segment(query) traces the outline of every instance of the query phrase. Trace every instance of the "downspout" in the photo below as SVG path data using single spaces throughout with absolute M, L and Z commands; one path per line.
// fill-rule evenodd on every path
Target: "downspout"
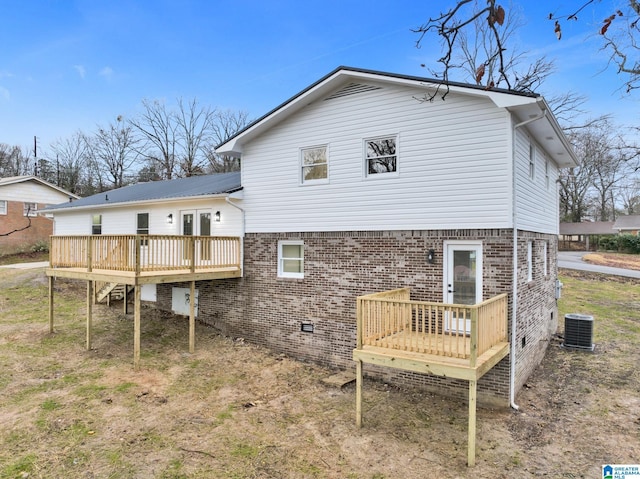
M 519 406 L 515 403 L 515 384 L 516 362 L 517 317 L 518 295 L 518 255 L 517 251 L 518 243 L 518 224 L 516 187 L 517 183 L 516 152 L 516 130 L 530 123 L 537 121 L 546 117 L 547 111 L 543 104 L 541 113 L 537 116 L 516 124 L 513 126 L 512 151 L 512 220 L 513 230 L 512 263 L 513 267 L 512 304 L 511 342 L 510 353 L 511 358 L 510 365 L 510 405 L 514 410 L 518 410 Z
M 237 209 L 240 210 L 242 218 L 241 231 L 241 249 L 242 253 L 241 260 L 241 269 L 244 273 L 244 240 L 246 229 L 245 214 L 245 210 L 241 207 L 230 200 L 229 193 L 225 197 L 225 202 Z

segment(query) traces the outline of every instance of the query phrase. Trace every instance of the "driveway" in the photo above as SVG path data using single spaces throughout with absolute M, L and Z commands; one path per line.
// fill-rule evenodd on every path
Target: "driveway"
M 577 270 L 614 275 L 636 278 L 640 279 L 640 271 L 618 268 L 590 264 L 582 261 L 582 257 L 588 252 L 566 252 L 558 252 L 558 267 Z
M 0 265 L 0 268 L 17 269 L 33 269 L 45 267 L 49 266 L 48 260 L 43 262 L 20 263 L 15 264 L 5 265 Z

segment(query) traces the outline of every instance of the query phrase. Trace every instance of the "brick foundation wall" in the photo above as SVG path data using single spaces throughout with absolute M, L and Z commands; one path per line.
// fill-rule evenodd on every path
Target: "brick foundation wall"
M 356 296 L 402 287 L 411 287 L 411 299 L 442 302 L 443 249 L 445 240 L 483 240 L 483 297 L 488 298 L 504 292 L 508 292 L 511 310 L 512 266 L 512 230 L 452 230 L 439 231 L 352 232 L 247 234 L 244 243 L 244 278 L 199 282 L 199 319 L 213 326 L 228 336 L 244 338 L 295 358 L 343 369 L 354 369 L 352 354 L 356 340 Z M 527 345 L 518 349 L 520 387 L 528 374 L 539 362 L 543 353 L 543 337 L 550 330 L 548 309 L 554 305 L 538 296 L 547 294 L 549 279 L 540 287 L 521 288 L 524 296 L 519 303 L 525 323 L 519 330 L 518 342 L 525 336 Z M 365 365 L 365 374 L 385 380 L 423 388 L 443 394 L 464 398 L 468 398 L 468 382 Z M 509 360 L 508 356 L 481 379 L 478 385 L 479 402 L 488 405 L 508 406 L 509 393 Z M 277 278 L 277 246 L 279 240 L 304 240 L 305 278 L 301 279 Z M 158 285 L 158 306 L 164 309 L 171 309 L 171 285 Z M 314 333 L 301 332 L 301 323 L 311 323 L 314 327 Z M 426 263 L 426 251 L 435 250 L 435 263 Z M 521 239 L 525 263 L 526 268 L 526 239 Z M 527 356 L 532 353 L 536 356 L 532 360 Z M 550 265 L 555 263 L 555 251 Z
M 9 254 L 28 250 L 37 243 L 42 242 L 48 243 L 49 237 L 53 232 L 53 221 L 43 216 L 31 216 L 31 226 L 25 230 L 14 233 L 8 236 L 0 236 L 0 254 Z M 28 225 L 28 218 L 24 216 L 24 206 L 23 202 L 7 201 L 7 215 L 0 215 L 0 234 L 22 228 Z M 38 208 L 44 208 L 45 204 L 38 204 Z

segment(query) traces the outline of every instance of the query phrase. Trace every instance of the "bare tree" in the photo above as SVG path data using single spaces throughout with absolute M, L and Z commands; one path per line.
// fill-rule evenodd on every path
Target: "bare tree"
M 174 113 L 168 110 L 163 102 L 157 100 L 152 101 L 142 99 L 143 111 L 139 117 L 130 120 L 130 125 L 145 139 L 139 150 L 143 155 L 148 163 L 152 163 L 164 179 L 172 179 L 177 171 L 177 159 L 176 152 L 178 145 L 178 125 Z
M 438 36 L 442 43 L 442 56 L 437 60 L 441 68 L 431 73 L 442 82 L 428 99 L 432 100 L 438 96 L 446 97 L 451 71 L 458 66 L 455 54 L 464 38 L 468 38 L 480 22 L 485 30 L 485 48 L 475 66 L 474 79 L 477 84 L 482 84 L 489 88 L 500 86 L 514 90 L 520 81 L 508 67 L 513 57 L 506 54 L 509 41 L 503 31 L 509 29 L 512 22 L 503 7 L 494 0 L 479 1 L 471 0 L 457 0 L 451 8 L 433 17 L 414 30 L 419 36 L 415 46 L 420 47 L 426 36 L 432 34 Z M 638 59 L 639 49 L 638 38 L 639 34 L 640 4 L 637 0 L 626 0 L 625 10 L 616 9 L 612 3 L 611 14 L 604 20 L 599 32 L 603 39 L 603 48 L 611 54 L 610 61 L 616 65 L 619 73 L 625 75 L 627 91 L 637 87 L 640 82 L 640 63 Z M 595 0 L 573 0 L 573 10 L 570 6 L 566 15 L 550 14 L 548 18 L 553 22 L 553 30 L 558 41 L 562 38 L 562 23 L 566 21 L 577 21 L 581 11 Z
M 185 103 L 181 97 L 178 101 L 178 108 L 175 116 L 177 127 L 177 135 L 180 145 L 180 157 L 179 168 L 181 176 L 186 177 L 203 174 L 206 166 L 207 158 L 206 152 L 210 149 L 210 144 L 212 140 L 215 111 L 207 107 L 200 107 L 195 98 Z
M 93 157 L 109 182 L 109 187 L 118 188 L 125 185 L 127 176 L 133 177 L 132 169 L 136 164 L 140 155 L 138 147 L 142 140 L 134 135 L 133 127 L 123 121 L 122 117 L 118 116 L 115 123 L 111 123 L 106 127 L 99 127 L 95 133 L 90 139 L 89 146 Z
M 85 188 L 90 159 L 90 152 L 85 135 L 81 131 L 77 131 L 69 138 L 56 140 L 51 146 L 51 150 L 55 156 L 55 162 L 54 171 L 56 185 L 78 195 L 86 194 L 87 192 Z
M 11 146 L 4 143 L 0 143 L 0 177 L 14 176 L 18 176 L 31 174 L 31 171 L 29 163 L 29 154 L 22 151 L 20 147 L 16 146 Z
M 227 155 L 220 155 L 215 152 L 213 147 L 222 143 L 241 130 L 250 122 L 247 111 L 241 111 L 223 110 L 216 112 L 212 126 L 213 140 L 215 144 L 207 151 L 208 167 L 208 171 L 212 173 L 222 173 L 240 170 L 240 159 Z
M 633 215 L 640 214 L 640 178 L 637 176 L 625 176 L 620 187 L 617 195 L 621 201 L 624 213 L 628 215 Z

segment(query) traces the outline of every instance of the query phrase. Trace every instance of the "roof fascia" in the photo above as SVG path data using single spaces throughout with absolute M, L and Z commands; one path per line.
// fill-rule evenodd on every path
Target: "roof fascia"
M 99 209 L 113 209 L 127 207 L 149 206 L 155 204 L 166 204 L 185 203 L 190 201 L 194 201 L 214 199 L 222 199 L 228 196 L 238 199 L 242 199 L 243 195 L 237 191 L 230 193 L 224 193 L 209 195 L 203 195 L 166 199 L 143 200 L 137 201 L 110 203 L 105 203 L 93 205 L 60 207 L 51 209 L 42 209 L 41 212 L 55 214 L 62 212 L 66 213 L 80 211 L 85 211 Z

